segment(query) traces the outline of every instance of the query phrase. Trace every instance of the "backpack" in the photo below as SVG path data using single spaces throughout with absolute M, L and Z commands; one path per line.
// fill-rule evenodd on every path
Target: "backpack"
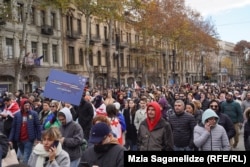
M 9 143 L 8 139 L 5 135 L 0 132 L 0 146 L 2 149 L 3 154 L 2 152 L 2 158 L 5 158 L 8 152 L 9 147 Z

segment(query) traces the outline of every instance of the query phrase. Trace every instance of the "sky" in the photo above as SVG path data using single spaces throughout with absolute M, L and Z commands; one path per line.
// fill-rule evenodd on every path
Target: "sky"
M 229 42 L 236 43 L 242 40 L 246 40 L 246 41 L 250 42 L 250 0 L 186 0 L 186 5 L 197 11 L 206 19 L 208 18 L 211 19 L 214 24 L 219 35 L 219 39 Z

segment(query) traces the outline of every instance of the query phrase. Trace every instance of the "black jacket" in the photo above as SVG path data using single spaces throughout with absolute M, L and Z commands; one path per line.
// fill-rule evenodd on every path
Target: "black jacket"
M 90 130 L 92 126 L 92 122 L 94 113 L 94 110 L 92 106 L 89 102 L 86 102 L 83 98 L 77 110 L 78 120 L 78 121 L 82 128 L 84 133 L 84 137 L 87 141 L 89 138 Z
M 245 149 L 246 151 L 250 151 L 250 121 L 247 121 L 244 126 L 244 143 Z

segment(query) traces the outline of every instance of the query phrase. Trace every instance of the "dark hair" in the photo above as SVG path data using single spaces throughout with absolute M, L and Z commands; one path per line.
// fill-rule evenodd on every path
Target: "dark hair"
M 106 110 L 108 117 L 112 118 L 116 116 L 117 114 L 117 110 L 114 104 L 109 104 L 106 106 Z
M 20 164 L 16 164 L 5 166 L 8 167 L 31 167 L 29 165 L 22 163 L 18 163 Z
M 4 97 L 3 102 L 8 102 L 12 99 L 10 97 Z
M 220 102 L 217 100 L 215 99 L 210 101 L 208 106 L 209 106 L 210 109 L 210 105 L 214 102 L 217 103 L 218 107 L 218 111 L 220 112 L 221 111 Z

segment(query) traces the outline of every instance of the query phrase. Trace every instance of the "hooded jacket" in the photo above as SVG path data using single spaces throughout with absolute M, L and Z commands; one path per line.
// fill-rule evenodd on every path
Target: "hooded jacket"
M 152 123 L 148 117 L 140 124 L 138 132 L 138 149 L 141 151 L 161 151 L 163 150 L 168 151 L 172 151 L 173 149 L 173 136 L 170 124 L 162 118 L 161 117 L 161 113 L 159 104 L 156 102 L 151 102 L 153 103 L 149 103 L 147 109 L 151 106 L 155 109 L 155 118 Z M 147 110 L 147 114 L 148 116 L 148 112 Z
M 69 154 L 71 162 L 81 157 L 82 152 L 81 147 L 81 146 L 83 142 L 83 131 L 80 125 L 79 124 L 74 122 L 70 110 L 67 108 L 65 107 L 59 111 L 59 115 L 64 115 L 66 120 L 66 124 L 65 125 L 61 125 L 60 130 L 64 139 L 64 141 L 62 145 L 63 149 Z
M 208 109 L 203 113 L 202 118 L 202 124 L 198 125 L 195 126 L 194 131 L 194 144 L 202 151 L 229 151 L 230 149 L 229 138 L 228 140 L 227 134 L 225 130 L 222 126 L 218 124 L 219 118 L 217 114 L 211 109 Z M 217 118 L 215 126 L 211 128 L 210 132 L 207 130 L 206 130 L 204 126 L 207 120 L 212 117 L 213 117 Z

